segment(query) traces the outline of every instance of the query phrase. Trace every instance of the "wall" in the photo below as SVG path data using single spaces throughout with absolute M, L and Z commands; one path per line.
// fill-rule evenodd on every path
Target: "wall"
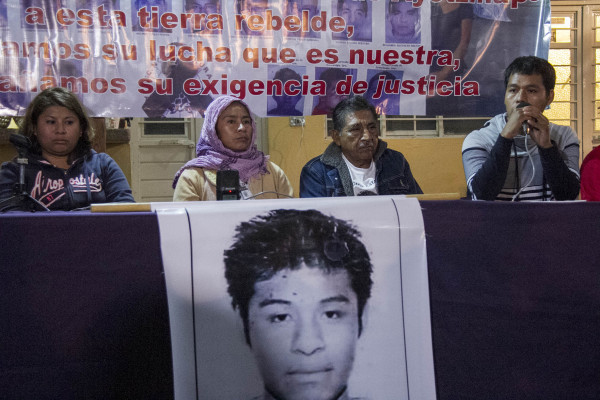
M 459 193 L 462 198 L 466 195 L 466 184 L 462 165 L 461 148 L 464 137 L 446 137 L 442 138 L 386 139 L 389 148 L 402 152 L 409 161 L 413 174 L 421 187 L 426 194 L 441 193 Z M 290 127 L 288 117 L 269 118 L 268 123 L 269 132 L 268 139 L 269 151 L 272 161 L 279 165 L 286 173 L 294 188 L 295 197 L 299 195 L 299 181 L 301 169 L 308 160 L 322 153 L 331 141 L 325 137 L 326 127 L 326 118 L 322 116 L 306 117 L 306 127 Z
M 0 163 L 4 163 L 3 162 L 12 160 L 17 154 L 16 150 L 14 148 L 11 144 L 0 144 Z
M 106 153 L 110 155 L 117 163 L 123 172 L 131 186 L 131 177 L 131 152 L 129 143 L 124 143 L 112 144 L 109 142 L 107 142 L 106 147 Z

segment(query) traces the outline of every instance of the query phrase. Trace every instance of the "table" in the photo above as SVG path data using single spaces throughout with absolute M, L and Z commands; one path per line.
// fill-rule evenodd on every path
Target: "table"
M 600 279 L 600 203 L 509 204 L 458 200 L 454 201 L 421 201 L 426 234 L 430 290 L 433 346 L 438 399 L 600 399 Z M 88 398 L 167 399 L 174 395 L 167 307 L 156 216 L 149 212 L 106 214 L 55 212 L 34 214 L 16 213 L 0 215 L 0 380 L 0 398 L 71 399 Z
M 92 215 L 88 213 L 53 212 L 32 214 L 11 213 L 0 216 L 0 377 L 0 399 L 172 399 L 173 384 L 166 290 L 162 272 L 157 221 L 153 213 Z
M 600 392 L 600 203 L 511 204 L 482 202 L 458 201 L 422 203 L 426 234 L 430 288 L 434 358 L 438 399 L 599 399 Z

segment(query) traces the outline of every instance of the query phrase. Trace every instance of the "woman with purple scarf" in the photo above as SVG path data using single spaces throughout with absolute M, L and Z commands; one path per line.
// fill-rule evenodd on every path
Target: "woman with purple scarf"
M 270 161 L 268 156 L 258 150 L 255 144 L 256 128 L 247 105 L 238 98 L 230 96 L 222 96 L 213 100 L 206 110 L 204 123 L 196 149 L 197 157 L 188 162 L 176 173 L 173 183 L 175 189 L 173 201 L 193 201 L 216 200 L 216 179 L 218 170 L 238 170 L 240 178 L 240 191 L 242 199 L 253 198 L 284 198 L 293 196 L 293 190 L 288 179 L 282 169 Z

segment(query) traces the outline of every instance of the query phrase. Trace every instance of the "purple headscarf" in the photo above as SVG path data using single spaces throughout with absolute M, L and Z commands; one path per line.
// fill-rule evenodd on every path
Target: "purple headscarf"
M 267 162 L 269 157 L 257 149 L 255 144 L 256 136 L 256 128 L 254 119 L 252 117 L 252 133 L 251 144 L 247 150 L 240 152 L 233 151 L 225 147 L 217 135 L 216 128 L 218 117 L 232 102 L 238 102 L 245 106 L 250 114 L 249 106 L 238 98 L 231 96 L 222 96 L 213 100 L 205 112 L 205 118 L 200 137 L 196 147 L 196 153 L 197 157 L 189 161 L 176 173 L 172 186 L 175 188 L 178 180 L 182 172 L 186 169 L 194 167 L 204 168 L 214 170 L 220 170 L 233 169 L 239 171 L 240 180 L 247 183 L 250 178 L 268 173 L 267 168 Z

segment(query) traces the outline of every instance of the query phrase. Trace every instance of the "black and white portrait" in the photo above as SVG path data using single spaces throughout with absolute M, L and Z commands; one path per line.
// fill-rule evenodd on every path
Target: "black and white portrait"
M 179 368 L 187 374 L 186 385 L 197 383 L 198 399 L 294 400 L 409 399 L 409 381 L 407 363 L 408 351 L 402 334 L 411 324 L 412 317 L 402 311 L 403 297 L 400 232 L 395 202 L 385 198 L 353 199 L 342 207 L 326 199 L 308 202 L 297 199 L 275 202 L 223 202 L 202 207 L 190 204 L 186 211 L 190 230 L 189 237 L 176 238 L 180 232 L 161 221 L 161 234 L 183 247 L 171 255 L 163 249 L 167 283 L 174 276 L 171 267 L 180 271 L 190 268 L 193 276 L 191 288 L 171 290 L 170 299 L 180 303 L 183 310 L 193 309 L 195 361 L 189 358 L 190 332 L 174 333 L 174 371 Z M 431 376 L 430 391 L 433 386 L 432 357 L 428 367 L 415 366 L 421 376 Z M 420 360 L 428 360 L 426 348 L 432 344 L 410 346 L 412 350 L 419 348 Z M 420 260 L 409 263 L 415 271 L 427 272 Z M 427 288 L 415 283 L 412 290 L 427 295 Z M 177 367 L 178 352 L 189 367 Z M 183 254 L 187 245 L 193 248 L 188 262 Z M 428 333 L 412 335 L 420 340 L 429 337 Z M 168 221 L 170 215 L 160 215 L 159 220 Z M 414 304 L 429 304 L 421 298 Z M 189 326 L 189 321 L 177 325 Z
M 415 44 L 421 42 L 421 34 L 420 7 L 416 7 L 412 1 L 408 0 L 387 0 L 386 33 L 386 43 L 398 43 Z
M 332 0 L 332 7 L 335 12 L 334 14 L 343 18 L 346 24 L 346 29 L 342 32 L 332 34 L 333 39 L 341 40 L 364 41 L 371 41 L 372 37 L 372 6 L 371 1 L 357 0 Z

